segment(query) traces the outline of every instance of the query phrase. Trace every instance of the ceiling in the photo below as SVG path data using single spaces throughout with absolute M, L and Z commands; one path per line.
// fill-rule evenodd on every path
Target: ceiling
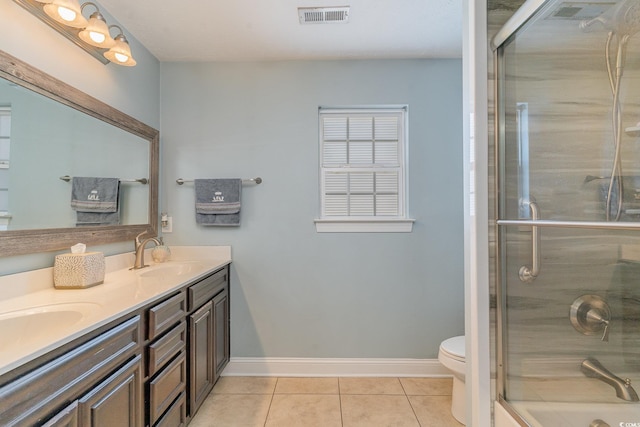
M 99 0 L 100 5 L 125 28 L 125 35 L 131 34 L 139 41 L 160 61 L 260 61 L 319 59 L 446 58 L 458 58 L 462 56 L 462 0 L 233 0 L 229 1 L 197 0 Z M 300 25 L 298 17 L 298 7 L 332 7 L 350 6 L 349 23 L 313 24 Z

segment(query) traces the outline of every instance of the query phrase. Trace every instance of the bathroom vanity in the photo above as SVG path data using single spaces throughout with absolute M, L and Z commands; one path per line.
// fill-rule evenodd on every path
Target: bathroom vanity
M 0 354 L 0 425 L 93 426 L 182 426 L 187 424 L 211 390 L 229 360 L 229 277 L 230 251 L 227 247 L 214 256 L 196 260 L 189 257 L 182 261 L 172 261 L 135 271 L 123 268 L 108 272 L 103 285 L 81 290 L 56 290 L 50 287 L 0 301 L 0 330 L 13 340 L 4 340 Z M 123 259 L 131 253 L 113 257 Z M 187 253 L 177 248 L 178 255 Z
M 229 247 L 172 247 L 172 261 L 131 271 L 135 261 L 132 253 L 107 257 L 104 283 L 90 288 L 57 290 L 53 286 L 52 267 L 0 277 L 0 416 L 0 425 L 95 426 L 186 426 L 212 388 L 229 358 Z M 0 51 L 0 87 L 4 87 L 3 106 L 21 103 L 22 111 L 40 111 L 47 106 L 57 113 L 39 115 L 58 117 L 55 123 L 73 122 L 72 135 L 85 128 L 89 134 L 74 140 L 63 135 L 59 141 L 71 142 L 69 146 L 33 138 L 36 147 L 22 146 L 26 153 L 20 156 L 18 144 L 10 151 L 24 161 L 12 163 L 12 218 L 7 230 L 0 231 L 0 256 L 61 251 L 79 242 L 92 246 L 131 241 L 142 233 L 154 238 L 158 232 L 159 131 L 4 52 Z M 77 227 L 69 215 L 68 186 L 60 181 L 85 174 L 88 160 L 95 175 L 115 177 L 126 184 L 128 197 L 122 207 L 121 224 Z M 39 135 L 59 134 L 42 120 L 30 121 L 20 118 L 11 127 L 14 140 L 32 140 L 29 131 Z M 63 172 L 40 166 L 53 160 L 42 148 L 51 146 L 62 159 L 80 158 L 80 164 L 69 163 Z M 37 191 L 40 202 L 48 205 L 47 221 L 28 219 L 39 211 L 32 209 L 30 191 Z M 98 163 L 102 151 L 108 150 L 105 163 Z M 72 116 L 62 121 L 58 113 Z M 45 155 L 45 163 L 34 153 Z M 73 156 L 63 154 L 71 148 Z M 51 195 L 51 203 L 42 198 Z

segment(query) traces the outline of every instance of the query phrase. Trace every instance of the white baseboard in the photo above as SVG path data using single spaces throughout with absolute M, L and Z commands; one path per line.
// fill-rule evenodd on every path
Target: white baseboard
M 231 358 L 221 376 L 314 377 L 449 377 L 451 373 L 436 359 L 393 359 L 325 358 Z

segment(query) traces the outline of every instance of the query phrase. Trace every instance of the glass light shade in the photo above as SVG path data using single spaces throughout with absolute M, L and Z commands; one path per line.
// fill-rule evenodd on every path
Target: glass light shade
M 44 5 L 43 9 L 48 16 L 55 20 L 55 21 L 64 25 L 76 28 L 83 28 L 87 26 L 88 22 L 81 13 L 81 9 L 78 0 L 54 0 Z
M 108 51 L 104 53 L 104 56 L 112 62 L 112 63 L 125 66 L 136 66 L 136 61 L 132 58 L 130 47 L 126 38 L 123 34 L 119 34 L 119 35 L 115 37 L 115 43 Z
M 111 38 L 107 24 L 102 15 L 98 12 L 94 12 L 90 18 L 86 28 L 78 33 L 79 38 L 90 45 L 101 48 L 108 48 L 114 45 L 115 41 Z

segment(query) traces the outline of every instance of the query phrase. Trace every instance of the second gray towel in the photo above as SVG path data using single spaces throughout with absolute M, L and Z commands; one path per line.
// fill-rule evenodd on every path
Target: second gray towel
M 80 226 L 101 225 L 116 225 L 120 223 L 119 208 L 119 188 L 120 182 L 118 178 L 82 177 L 72 177 L 71 203 L 71 207 L 76 211 L 77 219 L 76 225 Z
M 210 226 L 240 226 L 241 193 L 242 183 L 241 179 L 194 179 L 195 193 L 196 224 Z

